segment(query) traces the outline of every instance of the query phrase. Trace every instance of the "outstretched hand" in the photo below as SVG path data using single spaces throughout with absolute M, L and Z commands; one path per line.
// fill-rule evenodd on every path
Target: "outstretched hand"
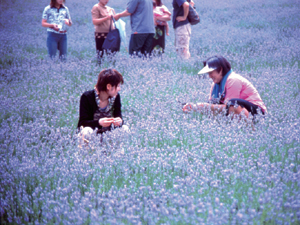
M 193 110 L 193 105 L 190 103 L 188 103 L 184 105 L 183 108 L 183 112 L 189 112 Z

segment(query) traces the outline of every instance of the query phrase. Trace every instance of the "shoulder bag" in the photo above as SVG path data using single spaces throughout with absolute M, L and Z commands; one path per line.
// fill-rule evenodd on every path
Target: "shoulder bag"
M 189 3 L 189 7 L 188 20 L 191 25 L 195 25 L 199 23 L 200 22 L 200 18 L 196 10 L 195 11 L 195 7 L 192 7 L 190 3 L 190 1 L 188 1 Z
M 113 29 L 112 31 L 111 27 L 112 25 L 112 21 L 113 21 L 115 25 L 115 21 L 113 17 L 113 16 L 111 16 L 111 22 L 109 32 L 102 46 L 103 49 L 107 51 L 105 52 L 110 52 L 112 53 L 120 50 L 120 45 L 121 41 L 120 34 L 119 30 L 117 28 Z M 116 27 L 116 25 L 114 26 Z

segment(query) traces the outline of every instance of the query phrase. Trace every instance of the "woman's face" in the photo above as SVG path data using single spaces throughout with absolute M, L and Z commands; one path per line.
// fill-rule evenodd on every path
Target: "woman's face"
M 223 77 L 222 76 L 222 68 L 219 73 L 218 71 L 217 73 L 217 70 L 214 70 L 208 73 L 210 78 L 214 81 L 213 82 L 218 84 L 219 83 L 220 83 Z
M 121 84 L 117 84 L 119 85 L 113 87 L 112 85 L 111 87 L 111 85 L 106 88 L 108 89 L 107 92 L 110 97 L 112 97 L 116 96 L 121 89 Z
M 108 4 L 107 3 L 110 1 L 108 0 L 99 0 L 100 4 L 104 6 Z
M 63 4 L 63 0 L 56 0 L 56 3 L 60 5 Z

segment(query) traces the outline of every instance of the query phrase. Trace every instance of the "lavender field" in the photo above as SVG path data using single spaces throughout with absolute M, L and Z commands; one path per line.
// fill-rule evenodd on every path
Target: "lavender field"
M 0 0 L 0 224 L 300 224 L 300 0 L 251 0 L 247 1 L 231 0 L 194 1 L 201 18 L 201 23 L 193 27 L 190 48 L 192 57 L 187 62 L 177 58 L 174 49 L 174 32 L 170 25 L 170 36 L 166 38 L 166 53 L 161 57 L 144 60 L 129 57 L 123 45 L 120 53 L 112 60 L 106 59 L 100 67 L 95 60 L 94 28 L 91 21 L 90 9 L 98 0 L 67 0 L 73 23 L 68 32 L 68 59 L 66 63 L 48 61 L 46 43 L 46 29 L 41 26 L 41 15 L 49 0 Z M 234 71 L 242 75 L 252 82 L 259 92 L 268 109 L 268 114 L 257 122 L 254 130 L 245 124 L 222 116 L 201 115 L 196 113 L 183 114 L 180 102 L 198 102 L 207 100 L 211 82 L 207 76 L 200 76 L 196 74 L 202 67 L 202 61 L 218 52 L 230 61 Z M 130 130 L 127 134 L 117 129 L 104 136 L 102 145 L 97 135 L 93 134 L 89 147 L 79 148 L 76 128 L 79 114 L 79 101 L 82 93 L 93 88 L 97 80 L 97 74 L 104 68 L 115 68 L 123 74 L 125 82 L 120 93 L 121 97 L 123 117 Z M 126 0 L 110 0 L 109 5 L 119 13 L 126 8 Z M 127 30 L 127 43 L 130 35 L 130 18 L 124 18 Z M 166 6 L 172 11 L 172 0 L 163 0 Z

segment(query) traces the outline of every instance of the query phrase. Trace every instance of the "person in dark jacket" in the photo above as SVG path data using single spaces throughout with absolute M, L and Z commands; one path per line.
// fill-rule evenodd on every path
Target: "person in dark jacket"
M 79 118 L 78 125 L 78 129 L 82 128 L 87 130 L 88 132 L 97 128 L 98 129 L 97 133 L 102 133 L 111 130 L 112 126 L 117 127 L 121 127 L 123 123 L 121 108 L 121 101 L 119 92 L 120 90 L 120 85 L 124 82 L 121 74 L 117 70 L 113 69 L 104 69 L 99 73 L 98 77 L 98 81 L 93 90 L 90 90 L 83 93 L 80 100 Z

